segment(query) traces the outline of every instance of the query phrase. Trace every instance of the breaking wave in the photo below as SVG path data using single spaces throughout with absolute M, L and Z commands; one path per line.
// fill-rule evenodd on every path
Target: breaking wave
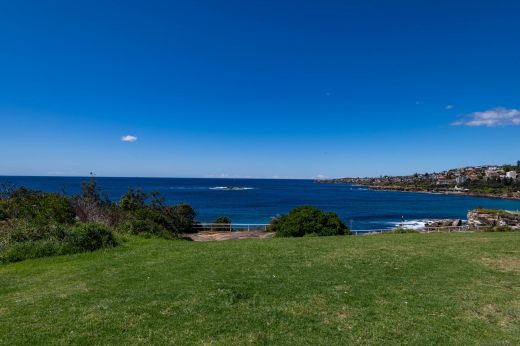
M 230 191 L 237 191 L 248 190 L 252 190 L 255 188 L 249 187 L 244 187 L 226 186 L 218 186 L 214 187 L 210 187 L 209 189 L 211 190 Z

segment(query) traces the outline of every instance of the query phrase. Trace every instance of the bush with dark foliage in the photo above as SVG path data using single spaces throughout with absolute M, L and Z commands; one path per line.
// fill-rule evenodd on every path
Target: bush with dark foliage
M 310 206 L 303 206 L 298 208 L 293 209 L 289 214 L 283 215 L 273 220 L 270 225 L 269 230 L 276 232 L 276 235 L 282 237 L 295 237 L 310 236 L 314 235 L 319 236 L 346 235 L 351 233 L 339 218 L 336 213 L 330 212 L 325 212 Z
M 164 238 L 173 238 L 172 233 L 162 226 L 152 220 L 132 219 L 126 221 L 120 226 L 119 230 L 123 233 L 135 235 L 154 236 L 158 236 Z
M 222 231 L 232 231 L 231 224 L 232 223 L 230 218 L 226 216 L 219 216 L 221 217 L 217 217 L 213 223 L 218 224 L 219 224 L 217 228 L 216 226 L 213 230 Z
M 14 262 L 28 259 L 48 256 L 69 254 L 92 251 L 104 248 L 109 248 L 117 246 L 117 242 L 111 230 L 104 225 L 88 223 L 89 224 L 78 224 L 73 226 L 60 224 L 53 224 L 42 227 L 22 221 L 16 221 L 6 227 L 6 223 L 0 227 L 0 262 Z
M 0 219 L 23 219 L 40 224 L 48 224 L 53 223 L 72 224 L 75 220 L 75 213 L 69 198 L 61 194 L 53 193 L 43 193 L 39 191 L 27 189 L 25 186 L 13 191 L 9 197 L 0 201 Z
M 195 232 L 195 210 L 187 204 L 183 203 L 173 206 L 164 205 L 165 199 L 157 192 L 153 192 L 149 195 L 139 189 L 129 189 L 122 197 L 119 203 L 113 203 L 101 190 L 93 175 L 90 180 L 83 183 L 81 193 L 74 195 L 70 198 L 63 194 L 39 192 L 23 187 L 17 189 L 0 187 L 0 261 L 8 262 L 45 256 L 91 251 L 101 248 L 117 246 L 113 230 L 128 234 L 163 237 L 168 239 L 179 238 L 181 234 Z M 150 195 L 151 201 L 147 203 Z
M 480 231 L 487 232 L 513 232 L 514 230 L 513 228 L 506 226 L 496 226 L 494 227 L 486 228 Z
M 411 234 L 420 233 L 417 230 L 404 228 L 396 228 L 389 232 L 389 233 L 396 234 Z

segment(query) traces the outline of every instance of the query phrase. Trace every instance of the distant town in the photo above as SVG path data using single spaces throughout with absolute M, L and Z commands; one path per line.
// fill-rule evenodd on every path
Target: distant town
M 370 189 L 379 190 L 422 192 L 456 194 L 464 194 L 513 199 L 520 199 L 520 161 L 515 165 L 494 165 L 474 166 L 452 169 L 440 172 L 428 173 L 416 173 L 412 175 L 402 176 L 397 176 L 365 177 L 329 179 L 317 180 L 320 183 L 341 183 L 368 186 Z

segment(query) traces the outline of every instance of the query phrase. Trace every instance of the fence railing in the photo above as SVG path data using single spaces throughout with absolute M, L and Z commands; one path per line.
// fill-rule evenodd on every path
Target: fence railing
M 222 232 L 229 231 L 251 231 L 255 230 L 266 231 L 269 225 L 270 224 L 266 224 L 230 223 L 199 223 L 195 225 L 194 224 L 193 228 L 198 231 L 224 231 Z
M 420 230 L 420 231 L 428 233 L 435 232 L 466 232 L 477 231 L 480 227 L 476 226 L 472 226 L 464 225 L 463 226 L 459 226 L 431 227 L 425 227 L 421 229 Z
M 267 231 L 270 224 L 254 223 L 198 223 L 193 226 L 193 228 L 198 231 L 218 231 L 225 232 L 248 231 Z M 415 229 L 419 232 L 424 233 L 457 232 L 477 232 L 483 229 L 490 228 L 487 226 L 482 226 L 464 225 L 462 226 L 429 227 L 426 227 Z M 391 229 L 385 229 L 357 230 L 352 230 L 352 233 L 356 235 L 377 234 L 392 232 L 395 228 Z
M 482 226 L 465 225 L 461 226 L 452 226 L 430 227 L 424 227 L 416 229 L 415 230 L 422 233 L 437 233 L 442 232 L 446 233 L 453 232 L 477 232 L 483 229 L 489 228 L 489 226 Z M 391 229 L 383 229 L 361 230 L 352 230 L 352 233 L 357 235 L 370 234 L 378 234 L 392 232 L 395 228 Z

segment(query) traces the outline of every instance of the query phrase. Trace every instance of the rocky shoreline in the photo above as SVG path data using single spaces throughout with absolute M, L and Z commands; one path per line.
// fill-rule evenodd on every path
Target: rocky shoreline
M 407 192 L 422 193 L 433 194 L 456 195 L 463 195 L 468 196 L 490 198 L 497 199 L 520 200 L 520 192 L 508 194 L 495 194 L 477 193 L 469 191 L 459 190 L 437 189 L 433 190 L 415 187 L 404 186 L 394 185 L 372 185 L 360 183 L 354 183 L 346 181 L 343 179 L 332 180 L 316 180 L 316 183 L 346 184 L 365 187 L 370 190 L 384 191 L 391 192 Z
M 476 209 L 468 212 L 468 218 L 467 222 L 468 226 L 473 227 L 509 227 L 516 230 L 520 229 L 520 212 L 516 212 L 503 210 L 483 209 Z
M 491 229 L 504 227 L 514 230 L 520 230 L 520 212 L 491 209 L 474 209 L 467 212 L 467 220 L 457 219 L 438 219 L 428 220 L 419 231 L 423 230 L 426 231 L 434 229 L 436 230 L 465 228 L 469 230 L 487 228 Z
M 433 194 L 456 195 L 463 195 L 477 197 L 481 197 L 499 199 L 520 200 L 520 193 L 517 193 L 509 195 L 502 195 L 492 194 L 476 193 L 468 191 L 453 191 L 445 190 L 447 191 L 437 190 L 430 190 L 418 189 L 409 187 L 395 186 L 381 186 L 363 185 L 359 185 L 365 187 L 371 190 L 385 191 L 392 192 L 407 192 L 424 193 Z

